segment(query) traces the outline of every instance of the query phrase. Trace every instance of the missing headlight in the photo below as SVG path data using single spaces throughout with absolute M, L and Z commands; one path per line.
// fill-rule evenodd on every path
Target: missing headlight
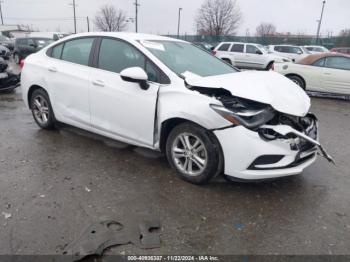
M 242 125 L 249 129 L 255 129 L 265 124 L 269 121 L 274 118 L 275 112 L 271 106 L 261 103 L 245 99 L 234 97 L 222 96 L 224 97 L 216 97 L 221 101 L 223 106 L 211 104 L 211 108 L 227 120 L 236 125 Z

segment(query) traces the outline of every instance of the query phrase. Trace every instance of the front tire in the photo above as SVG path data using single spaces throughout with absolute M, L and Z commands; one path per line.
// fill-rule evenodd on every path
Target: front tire
M 170 164 L 177 172 L 178 176 L 184 180 L 197 185 L 204 184 L 216 175 L 221 173 L 223 169 L 223 165 L 221 149 L 219 143 L 214 135 L 205 129 L 194 124 L 190 123 L 183 123 L 174 128 L 169 135 L 166 145 L 166 155 Z
M 304 90 L 305 90 L 306 86 L 305 88 L 305 84 L 302 78 L 298 76 L 294 75 L 290 75 L 292 76 L 287 76 L 288 78 Z
M 51 130 L 55 128 L 55 119 L 51 104 L 47 92 L 42 89 L 38 89 L 33 92 L 33 93 L 30 100 L 30 106 L 32 113 L 34 119 L 40 128 L 44 129 Z

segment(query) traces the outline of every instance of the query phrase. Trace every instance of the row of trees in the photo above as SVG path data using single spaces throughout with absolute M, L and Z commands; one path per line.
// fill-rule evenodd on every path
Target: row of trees
M 239 6 L 236 0 L 205 0 L 201 7 L 199 8 L 195 18 L 195 26 L 199 35 L 217 36 L 228 35 L 235 35 L 243 19 L 243 17 Z M 105 5 L 97 13 L 94 20 L 95 27 L 101 31 L 121 31 L 125 30 L 129 19 L 124 11 L 116 8 L 111 5 Z M 255 35 L 259 37 L 265 38 L 277 35 L 277 30 L 275 25 L 271 23 L 261 23 L 256 29 Z M 338 41 L 345 44 L 350 44 L 350 29 L 341 30 Z M 297 34 L 301 36 L 304 34 Z

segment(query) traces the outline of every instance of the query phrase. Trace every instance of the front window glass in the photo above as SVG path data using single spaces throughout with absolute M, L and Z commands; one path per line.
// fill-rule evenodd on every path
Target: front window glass
M 138 67 L 145 68 L 145 59 L 144 55 L 140 53 L 137 49 L 122 41 L 115 40 L 111 39 L 103 39 L 101 44 L 98 63 L 98 68 L 117 73 L 119 73 L 127 68 L 134 67 Z
M 255 54 L 257 54 L 261 52 L 258 48 L 252 45 L 247 45 L 246 48 L 246 53 Z
M 180 75 L 186 72 L 190 72 L 198 75 L 203 77 L 208 76 L 212 76 L 216 75 L 227 74 L 237 72 L 237 70 L 205 51 L 191 44 L 183 42 L 167 41 L 141 41 L 141 44 L 146 48 L 176 74 Z
M 61 59 L 67 61 L 78 64 L 84 65 L 88 65 L 91 49 L 94 39 L 92 38 L 81 38 L 83 39 L 79 39 L 68 41 L 65 43 Z

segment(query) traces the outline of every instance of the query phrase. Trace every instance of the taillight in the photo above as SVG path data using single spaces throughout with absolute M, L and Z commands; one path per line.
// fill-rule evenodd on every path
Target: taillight
M 22 60 L 21 60 L 19 65 L 21 69 L 23 69 L 25 61 L 23 58 Z
M 217 51 L 216 50 L 212 50 L 212 54 L 215 56 L 217 53 Z

